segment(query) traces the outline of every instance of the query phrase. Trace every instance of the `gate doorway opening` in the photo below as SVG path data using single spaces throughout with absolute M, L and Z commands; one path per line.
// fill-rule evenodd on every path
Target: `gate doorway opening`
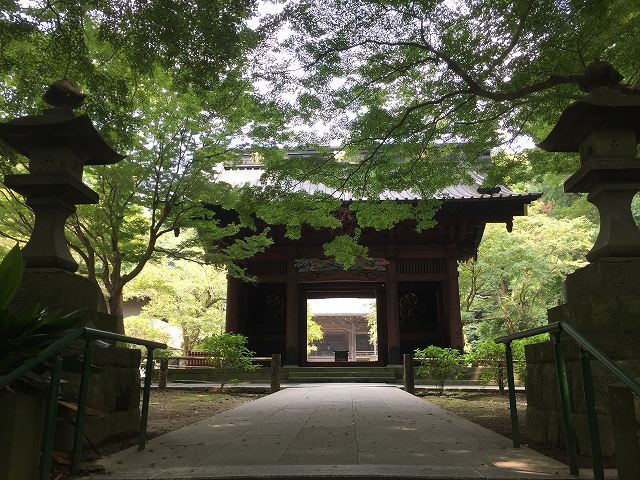
M 323 362 L 335 363 L 364 362 L 378 362 L 378 330 L 377 307 L 375 292 L 366 293 L 361 291 L 351 296 L 333 296 L 328 292 L 323 294 L 321 299 L 309 292 L 306 308 L 307 316 L 307 331 L 306 335 L 307 355 L 307 362 L 313 364 Z

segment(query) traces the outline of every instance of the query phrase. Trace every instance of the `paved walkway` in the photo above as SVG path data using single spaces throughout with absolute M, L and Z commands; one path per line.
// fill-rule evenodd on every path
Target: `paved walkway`
M 156 479 L 297 478 L 312 479 L 321 477 L 362 478 L 420 478 L 443 479 L 521 478 L 572 479 L 565 465 L 527 448 L 514 449 L 508 439 L 456 416 L 424 400 L 406 393 L 395 386 L 341 385 L 317 385 L 285 389 L 149 441 L 145 452 L 138 452 L 133 448 L 118 453 L 101 461 L 110 474 L 98 478 L 113 480 L 132 479 Z
M 499 390 L 497 385 L 450 384 L 443 387 L 445 391 L 486 392 L 496 392 Z M 167 389 L 186 390 L 207 390 L 213 388 L 219 388 L 220 383 L 202 382 L 187 383 L 181 382 L 171 382 L 167 384 Z M 242 382 L 235 384 L 227 384 L 225 388 L 247 391 L 269 392 L 270 388 L 270 383 L 250 382 Z M 362 382 L 358 384 L 369 387 L 376 386 L 384 387 L 388 386 L 403 387 L 400 383 L 395 384 Z M 416 390 L 425 390 L 436 391 L 440 388 L 432 384 L 415 384 Z M 309 383 L 284 383 L 280 384 L 282 389 L 289 388 L 309 387 Z M 323 386 L 338 385 L 345 385 L 348 383 L 324 383 Z M 524 386 L 515 386 L 516 391 L 521 392 L 525 391 Z M 157 383 L 152 383 L 152 388 L 157 388 Z

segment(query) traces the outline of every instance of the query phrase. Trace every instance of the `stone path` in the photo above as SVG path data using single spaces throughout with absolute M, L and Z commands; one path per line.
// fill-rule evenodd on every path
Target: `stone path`
M 509 478 L 570 479 L 567 466 L 527 448 L 514 449 L 508 439 L 474 424 L 392 386 L 317 384 L 312 386 L 285 389 L 149 441 L 145 451 L 139 453 L 133 448 L 118 453 L 101 461 L 109 474 L 98 478 L 114 480 L 141 479 L 314 478 L 327 477 L 355 479 L 359 478 L 504 479 Z
M 454 384 L 446 384 L 443 390 L 448 391 L 483 392 L 498 392 L 499 389 L 497 385 Z M 171 382 L 167 384 L 167 388 L 173 390 L 206 390 L 219 387 L 220 383 L 200 382 L 189 383 L 175 382 Z M 229 384 L 225 387 L 245 391 L 269 391 L 270 387 L 270 383 L 250 382 L 242 382 L 235 384 Z M 282 382 L 281 389 L 290 388 L 308 387 L 311 384 L 305 383 L 296 383 Z M 421 384 L 419 383 L 414 386 L 418 390 L 426 390 L 435 391 L 440 389 L 433 384 Z M 402 387 L 401 382 L 396 384 L 382 383 L 371 383 L 363 382 L 367 387 L 378 386 L 384 387 L 389 386 Z M 515 386 L 516 391 L 521 392 L 525 391 L 524 386 Z M 153 389 L 157 388 L 157 383 L 152 383 L 151 388 Z

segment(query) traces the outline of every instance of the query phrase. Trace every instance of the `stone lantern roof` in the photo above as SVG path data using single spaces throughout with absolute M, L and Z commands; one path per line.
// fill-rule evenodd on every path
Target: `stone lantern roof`
M 115 164 L 125 157 L 113 150 L 95 128 L 86 114 L 75 115 L 73 109 L 81 105 L 85 96 L 70 82 L 63 79 L 54 83 L 43 96 L 44 100 L 54 108 L 45 110 L 43 114 L 20 117 L 0 124 L 0 137 L 21 154 L 31 159 L 35 151 L 50 147 L 65 147 L 74 152 L 83 165 L 100 165 Z
M 626 130 L 635 133 L 636 139 L 640 138 L 640 94 L 630 94 L 622 93 L 620 84 L 621 76 L 611 65 L 602 62 L 590 66 L 592 75 L 591 81 L 581 86 L 589 94 L 575 102 L 565 109 L 557 123 L 547 137 L 537 145 L 546 151 L 555 152 L 579 152 L 581 144 L 595 131 L 602 129 L 613 129 Z

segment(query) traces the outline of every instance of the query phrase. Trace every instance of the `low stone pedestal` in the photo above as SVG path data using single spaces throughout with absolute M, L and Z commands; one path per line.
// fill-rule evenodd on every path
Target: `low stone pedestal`
M 104 416 L 96 416 L 88 412 L 85 421 L 85 435 L 93 445 L 97 445 L 109 441 L 136 435 L 139 431 L 140 403 L 140 369 L 141 351 L 136 349 L 112 347 L 106 349 L 94 348 L 92 363 L 95 369 L 90 378 L 87 406 L 104 414 Z M 67 370 L 78 370 L 73 367 L 72 362 L 65 360 L 63 371 L 63 379 L 67 381 L 63 387 L 64 399 L 69 402 L 76 403 L 79 395 L 80 375 Z M 73 443 L 73 422 L 59 422 L 56 431 L 56 448 L 63 450 L 71 450 Z M 75 412 L 68 411 L 68 416 L 75 419 Z
M 67 312 L 79 309 L 86 309 L 90 312 L 107 312 L 104 296 L 96 282 L 71 272 L 56 268 L 26 268 L 20 286 L 14 298 L 14 305 L 23 305 L 28 306 L 36 303 Z M 113 317 L 114 324 L 108 328 L 100 328 L 105 330 L 116 331 L 117 323 L 115 317 Z
M 1 391 L 0 396 L 0 443 L 1 460 L 0 464 L 0 479 L 33 479 L 38 478 L 40 455 L 40 449 L 44 427 L 45 408 L 46 400 L 44 396 L 40 397 L 17 392 Z
M 583 268 L 568 276 L 566 283 L 566 303 L 548 311 L 549 322 L 566 321 L 572 324 L 617 365 L 635 377 L 640 377 L 640 259 L 623 260 L 600 260 Z M 559 399 L 553 343 L 528 345 L 525 349 L 527 365 L 527 429 L 531 438 L 536 441 L 553 445 L 563 445 L 565 440 Z M 566 363 L 570 393 L 571 405 L 579 452 L 589 453 L 589 435 L 585 407 L 579 348 L 576 343 L 564 334 L 561 341 Z M 608 386 L 619 381 L 597 361 L 591 361 L 597 410 L 598 414 L 603 455 L 611 455 L 615 453 Z
M 553 347 L 551 341 L 539 344 L 525 346 L 527 366 L 526 390 L 527 394 L 527 430 L 530 438 L 537 442 L 564 447 L 565 443 Z M 578 449 L 580 453 L 590 454 L 589 435 L 579 354 L 579 349 L 575 343 L 568 340 L 563 344 L 570 394 L 571 407 L 575 429 Z M 640 377 L 640 334 L 593 334 L 586 337 L 617 364 L 635 377 Z M 598 413 L 602 455 L 613 455 L 615 451 L 608 386 L 619 382 L 608 370 L 596 361 L 592 361 L 592 371 L 595 391 L 596 409 Z
M 640 334 L 640 258 L 628 259 L 602 259 L 588 265 L 567 276 L 566 283 L 565 304 L 547 310 L 549 322 L 568 321 L 583 334 L 602 333 Z

